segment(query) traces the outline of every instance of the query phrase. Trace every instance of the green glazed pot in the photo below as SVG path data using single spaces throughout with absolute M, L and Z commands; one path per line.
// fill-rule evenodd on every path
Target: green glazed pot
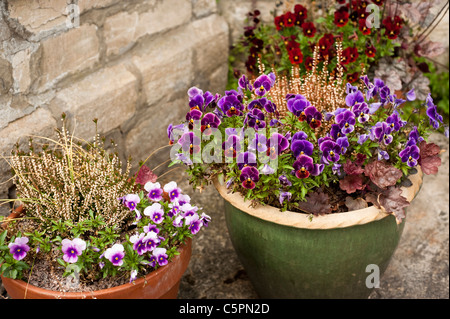
M 225 201 L 225 213 L 227 226 L 232 243 L 256 291 L 261 298 L 367 298 L 380 280 L 397 246 L 403 230 L 405 221 L 398 225 L 394 216 L 373 206 L 349 212 L 320 216 L 309 219 L 308 215 L 289 211 L 283 212 L 271 206 L 258 206 L 251 209 L 240 193 L 229 193 L 224 184 L 217 179 L 214 184 Z M 410 176 L 412 186 L 403 189 L 402 195 L 411 202 L 419 190 L 422 183 L 422 171 Z

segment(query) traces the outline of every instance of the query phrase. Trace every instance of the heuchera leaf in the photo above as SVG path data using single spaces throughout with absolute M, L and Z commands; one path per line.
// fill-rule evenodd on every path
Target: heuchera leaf
M 383 161 L 378 161 L 376 160 L 366 165 L 364 173 L 374 184 L 383 189 L 387 188 L 387 187 L 395 185 L 398 180 L 403 176 L 402 172 L 398 169 L 391 165 L 390 165 Z
M 299 202 L 299 208 L 304 211 L 316 215 L 320 215 L 332 213 L 332 209 L 330 204 L 328 195 L 319 190 L 315 192 L 309 194 L 304 198 L 308 201 L 304 202 Z
M 349 194 L 356 192 L 358 190 L 363 190 L 365 187 L 364 180 L 362 175 L 346 175 L 343 179 L 339 181 L 340 188 L 345 191 Z
M 387 213 L 391 213 L 395 216 L 397 223 L 401 223 L 402 219 L 405 218 L 405 208 L 409 206 L 410 203 L 402 195 L 402 190 L 398 187 L 392 186 L 379 193 L 367 193 L 365 198 L 367 202 L 371 202 L 372 203 L 379 208 L 383 208 Z
M 138 172 L 136 176 L 136 184 L 139 184 L 143 186 L 148 182 L 150 182 L 155 183 L 157 179 L 157 176 L 153 173 L 154 172 L 145 165 L 142 165 Z
M 358 175 L 364 173 L 364 169 L 362 167 L 348 159 L 346 163 L 343 166 L 343 168 L 346 174 L 353 175 Z
M 419 146 L 420 150 L 420 157 L 418 162 L 421 167 L 423 172 L 428 175 L 432 174 L 436 174 L 438 172 L 438 168 L 441 164 L 441 159 L 438 155 L 440 151 L 439 146 L 433 143 L 427 143 L 424 141 L 422 141 Z

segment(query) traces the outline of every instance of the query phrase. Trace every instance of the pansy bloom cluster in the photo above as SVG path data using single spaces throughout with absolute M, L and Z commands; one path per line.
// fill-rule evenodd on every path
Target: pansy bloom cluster
M 71 221 L 54 223 L 52 230 L 65 234 L 69 233 L 70 237 L 62 239 L 58 234 L 53 238 L 44 236 L 45 232 L 23 233 L 19 232 L 7 242 L 7 229 L 0 234 L 0 255 L 0 262 L 4 265 L 2 270 L 3 275 L 14 278 L 21 278 L 22 274 L 19 270 L 30 269 L 26 261 L 32 261 L 36 258 L 56 249 L 58 255 L 58 268 L 65 269 L 64 274 L 69 275 L 76 270 L 82 275 L 87 273 L 91 278 L 94 273 L 99 277 L 114 276 L 118 274 L 122 276 L 128 273 L 130 282 L 134 281 L 139 275 L 145 275 L 157 268 L 167 265 L 174 256 L 178 254 L 177 250 L 180 245 L 200 231 L 202 227 L 206 227 L 211 219 L 202 209 L 192 204 L 189 196 L 183 193 L 175 182 L 169 182 L 163 186 L 157 181 L 147 181 L 143 186 L 143 190 L 139 193 L 125 195 L 118 199 L 134 216 L 129 232 L 119 234 L 116 227 L 109 227 L 97 229 L 96 233 L 101 236 L 92 237 L 92 231 L 99 227 L 105 225 L 100 218 L 96 218 L 77 225 L 73 225 Z M 76 226 L 69 231 L 68 226 Z
M 371 83 L 367 76 L 360 77 L 360 86 L 346 85 L 344 104 L 334 110 L 318 109 L 302 94 L 287 94 L 285 98 L 285 114 L 271 99 L 270 92 L 276 82 L 274 73 L 261 75 L 251 82 L 243 75 L 236 90 L 226 91 L 224 96 L 216 95 L 215 103 L 191 126 L 185 123 L 178 136 L 169 135 L 169 140 L 177 142 L 173 163 L 185 163 L 194 187 L 219 174 L 230 190 L 242 193 L 247 199 L 289 210 L 317 214 L 346 211 L 355 208 L 351 205 L 340 208 L 342 200 L 349 196 L 361 197 L 367 204 L 376 205 L 394 213 L 398 220 L 402 220 L 403 208 L 409 203 L 396 191 L 404 180 L 420 166 L 425 173 L 435 173 L 440 164 L 435 145 L 425 141 L 430 130 L 442 128 L 443 122 L 430 95 L 426 101 L 426 117 L 417 125 L 402 119 L 402 106 L 416 99 L 414 89 L 399 97 L 380 79 L 376 78 Z M 216 114 L 218 124 L 211 135 L 201 134 L 204 118 L 209 114 Z M 198 158 L 193 157 L 188 143 L 192 143 Z M 189 107 L 188 114 L 193 111 Z

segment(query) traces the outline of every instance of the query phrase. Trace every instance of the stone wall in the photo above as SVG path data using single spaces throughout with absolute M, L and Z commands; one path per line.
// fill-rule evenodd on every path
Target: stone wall
M 223 92 L 227 81 L 227 63 L 229 43 L 229 30 L 225 19 L 218 14 L 216 0 L 0 0 L 0 155 L 7 156 L 15 143 L 20 139 L 22 145 L 27 143 L 26 135 L 53 136 L 55 127 L 61 127 L 60 119 L 63 112 L 67 113 L 69 128 L 80 138 L 91 140 L 95 132 L 94 117 L 99 119 L 98 126 L 100 134 L 114 139 L 123 159 L 132 156 L 135 170 L 139 160 L 144 160 L 153 150 L 167 144 L 166 127 L 172 122 L 181 121 L 186 113 L 187 101 L 187 90 L 194 85 L 213 92 Z M 8 198 L 13 191 L 9 167 L 6 161 L 0 159 L 0 198 Z M 153 167 L 168 158 L 168 150 L 157 153 L 148 166 Z M 0 214 L 6 215 L 10 207 L 0 206 Z

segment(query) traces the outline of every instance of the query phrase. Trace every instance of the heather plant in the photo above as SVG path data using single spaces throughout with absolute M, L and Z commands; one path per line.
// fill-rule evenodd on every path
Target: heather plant
M 22 204 L 22 214 L 13 219 L 6 218 L 0 225 L 0 274 L 15 279 L 32 278 L 33 266 L 40 263 L 57 270 L 64 276 L 75 276 L 85 285 L 112 276 L 119 281 L 127 277 L 130 283 L 137 278 L 167 264 L 178 252 L 179 246 L 198 233 L 203 226 L 207 226 L 211 218 L 191 202 L 174 181 L 161 185 L 153 171 L 143 164 L 136 175 L 130 176 L 130 159 L 123 169 L 117 151 L 107 151 L 105 140 L 96 134 L 92 143 L 88 143 L 69 134 L 64 125 L 57 133 L 57 140 L 39 137 L 46 142 L 43 146 L 30 140 L 28 150 L 23 152 L 18 145 L 7 159 L 12 167 L 18 198 L 13 200 Z M 80 286 L 76 286 L 74 291 L 80 291 Z
M 330 75 L 327 70 L 314 70 L 303 76 L 295 68 L 289 77 L 277 76 L 276 70 L 259 75 L 253 82 L 244 75 L 240 78 L 236 90 L 229 90 L 222 96 L 203 91 L 195 87 L 188 91 L 190 109 L 186 117 L 187 123 L 168 126 L 168 136 L 173 147 L 172 154 L 173 163 L 185 163 L 193 187 L 200 187 L 216 178 L 221 180 L 231 192 L 239 192 L 252 204 L 270 205 L 285 210 L 315 215 L 343 212 L 374 205 L 394 215 L 399 223 L 404 217 L 404 208 L 410 204 L 402 195 L 401 187 L 409 185 L 409 174 L 417 174 L 419 167 L 426 174 L 435 174 L 441 162 L 437 145 L 425 142 L 431 130 L 449 131 L 430 94 L 419 106 L 425 110 L 417 125 L 404 116 L 402 108 L 416 99 L 414 88 L 398 97 L 383 80 L 376 78 L 371 82 L 367 76 L 361 76 L 358 85 L 344 84 L 339 75 Z M 338 43 L 336 51 L 342 50 Z M 210 124 L 213 117 L 214 127 Z

